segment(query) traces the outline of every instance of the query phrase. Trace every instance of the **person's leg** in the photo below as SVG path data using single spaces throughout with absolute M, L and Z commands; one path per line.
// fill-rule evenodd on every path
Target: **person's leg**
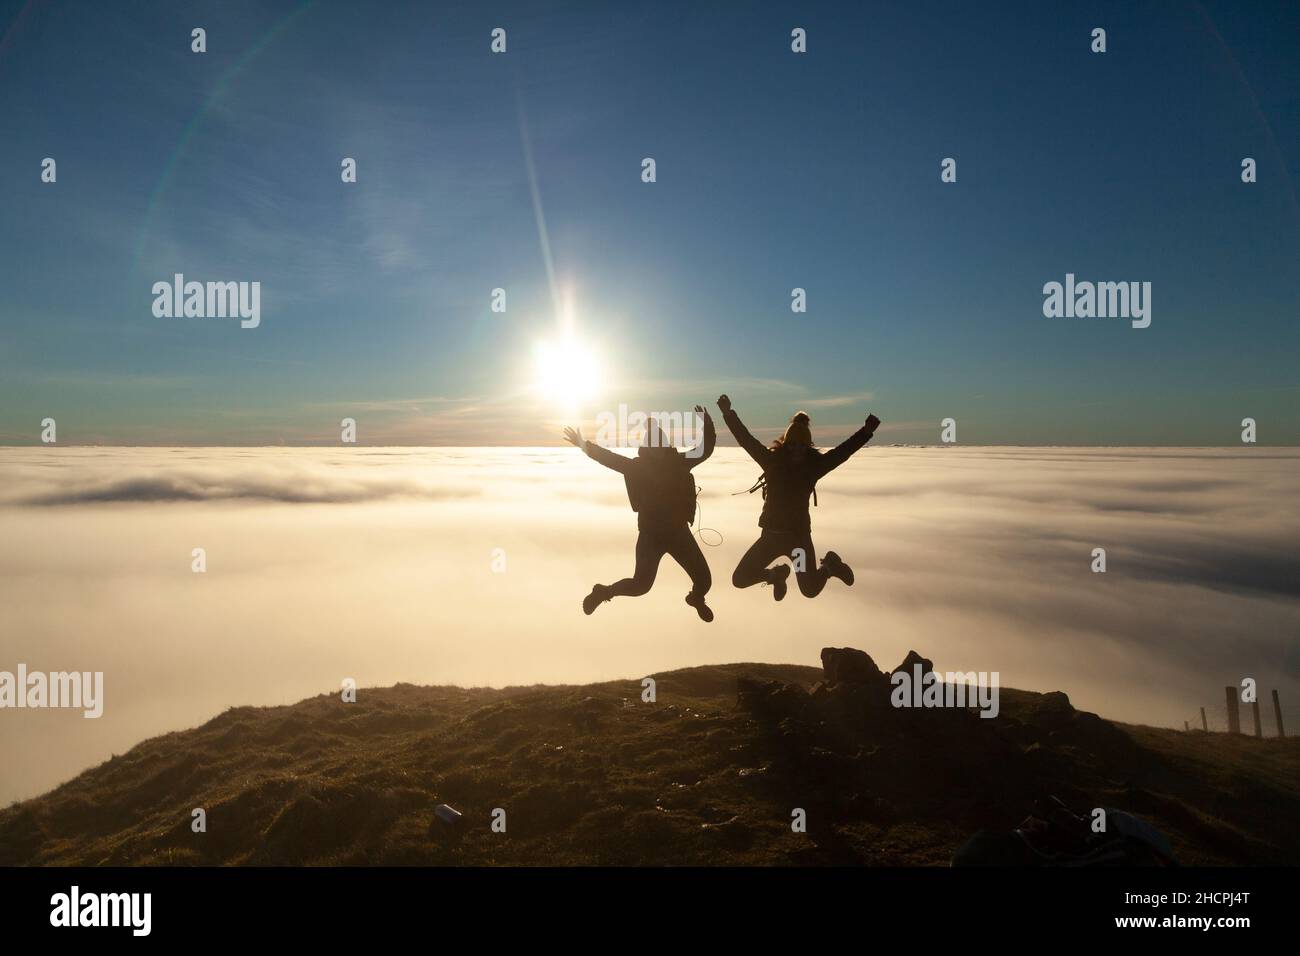
M 617 596 L 640 596 L 646 594 L 651 588 L 656 578 L 658 566 L 667 549 L 661 535 L 650 530 L 642 530 L 638 537 L 635 552 L 636 561 L 633 576 L 619 580 L 607 588 L 610 597 Z
M 821 562 L 821 569 L 825 572 L 827 579 L 836 578 L 842 581 L 847 587 L 854 584 L 855 576 L 853 570 L 840 557 L 835 551 L 827 551 Z
M 800 591 L 806 598 L 815 598 L 824 588 L 828 577 L 826 569 L 818 566 L 816 552 L 809 532 L 797 537 L 791 548 L 791 558 L 796 570 L 796 580 Z
M 743 556 L 733 572 L 733 585 L 738 588 L 745 588 L 762 583 L 773 583 L 779 577 L 784 578 L 774 569 L 769 569 L 768 565 L 786 552 L 782 540 L 790 536 L 769 534 L 766 530 Z M 788 568 L 784 574 L 788 575 Z
M 802 566 L 805 570 L 796 572 L 796 579 L 801 592 L 805 597 L 812 598 L 820 594 L 831 578 L 838 578 L 847 586 L 852 586 L 854 582 L 854 571 L 845 564 L 836 552 L 829 551 L 818 565 L 815 548 L 811 540 L 811 535 L 807 533 L 793 548 L 802 550 L 802 554 L 795 560 L 798 567 Z
M 687 526 L 674 531 L 667 552 L 686 571 L 692 582 L 692 594 L 702 597 L 708 593 L 712 585 L 711 573 L 706 559 L 694 535 Z
M 705 596 L 711 588 L 711 573 L 706 559 L 690 528 L 685 526 L 673 531 L 669 544 L 668 552 L 687 573 L 692 583 L 692 590 L 686 595 L 685 602 L 695 608 L 700 618 L 706 622 L 711 622 L 714 616 L 712 610 L 706 605 Z
M 649 591 L 656 577 L 657 569 L 665 549 L 660 537 L 653 532 L 641 531 L 638 536 L 635 551 L 636 562 L 633 576 L 619 580 L 611 585 L 596 584 L 583 602 L 584 613 L 590 616 L 600 604 L 617 596 L 641 596 Z

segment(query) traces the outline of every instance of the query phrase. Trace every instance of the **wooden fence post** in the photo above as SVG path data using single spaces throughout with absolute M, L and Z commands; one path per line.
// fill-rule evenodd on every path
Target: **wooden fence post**
M 1208 733 L 1208 726 L 1207 719 L 1204 707 L 1200 707 L 1200 713 L 1203 731 Z
M 1229 730 L 1229 733 L 1236 734 L 1240 734 L 1240 725 L 1239 704 L 1237 694 L 1237 688 L 1234 686 L 1226 686 L 1225 692 Z
M 1262 738 L 1262 731 L 1261 712 L 1259 703 L 1257 697 L 1252 703 L 1252 707 L 1254 724 L 1254 735 L 1258 738 Z
M 1278 691 L 1275 688 L 1272 692 L 1272 697 L 1278 734 L 1278 737 L 1281 738 L 1285 736 L 1284 732 L 1281 707 L 1280 706 Z

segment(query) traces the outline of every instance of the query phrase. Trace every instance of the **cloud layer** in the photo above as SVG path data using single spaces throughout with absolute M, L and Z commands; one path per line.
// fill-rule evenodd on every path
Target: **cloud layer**
M 813 516 L 815 544 L 838 551 L 858 572 L 854 589 L 833 584 L 813 602 L 793 591 L 779 606 L 765 589 L 731 589 L 730 570 L 757 534 L 758 495 L 732 495 L 750 486 L 756 470 L 737 448 L 722 448 L 697 472 L 703 525 L 722 534 L 722 546 L 705 548 L 714 573 L 715 624 L 702 625 L 682 602 L 689 583 L 668 558 L 650 595 L 606 604 L 588 619 L 578 605 L 592 584 L 630 574 L 636 525 L 619 478 L 571 449 L 50 449 L 0 449 L 0 669 L 104 670 L 106 715 L 97 722 L 64 712 L 0 710 L 0 746 L 7 755 L 0 800 L 32 795 L 150 735 L 195 724 L 232 705 L 285 703 L 337 687 L 346 676 L 362 684 L 584 682 L 701 664 L 740 661 L 816 662 L 821 646 L 854 644 L 890 666 L 915 647 L 947 670 L 999 671 L 1006 686 L 1066 690 L 1077 705 L 1118 719 L 1181 726 L 1203 707 L 1222 726 L 1223 687 L 1252 676 L 1266 692 L 1277 686 L 1289 713 L 1300 700 L 1300 450 L 869 448 L 822 483 Z M 1106 548 L 1108 572 L 1092 574 L 1092 549 Z M 207 573 L 191 573 L 191 551 L 207 553 Z M 492 571 L 496 548 L 505 553 L 505 572 Z

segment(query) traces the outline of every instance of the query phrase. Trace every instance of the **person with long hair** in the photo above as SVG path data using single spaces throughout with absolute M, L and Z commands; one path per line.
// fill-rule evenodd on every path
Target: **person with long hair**
M 704 600 L 712 582 L 710 569 L 690 527 L 696 513 L 696 489 L 692 469 L 713 454 L 717 435 L 712 419 L 701 405 L 694 410 L 703 416 L 704 434 L 702 445 L 683 453 L 674 448 L 654 418 L 649 419 L 646 442 L 633 457 L 621 455 L 587 440 L 574 428 L 565 428 L 564 437 L 593 460 L 624 475 L 630 506 L 637 512 L 639 532 L 635 549 L 635 567 L 633 575 L 608 585 L 596 584 L 583 602 L 584 613 L 591 615 L 600 604 L 618 596 L 639 596 L 648 593 L 656 579 L 658 566 L 665 554 L 672 556 L 691 579 L 692 587 L 685 600 L 704 622 L 711 622 L 715 616 Z
M 854 573 L 835 551 L 828 551 L 819 567 L 811 537 L 810 498 L 815 502 L 817 482 L 869 442 L 881 420 L 869 414 L 863 427 L 833 449 L 823 452 L 813 445 L 809 416 L 802 410 L 793 416 L 783 435 L 766 447 L 748 431 L 724 393 L 717 401 L 725 422 L 739 444 L 762 469 L 762 474 L 750 491 L 761 490 L 764 501 L 758 524 L 762 529 L 759 539 L 749 548 L 733 572 L 733 585 L 740 589 L 763 583 L 772 585 L 775 601 L 785 598 L 791 566 L 784 563 L 769 568 L 773 562 L 787 557 L 793 565 L 798 586 L 804 597 L 812 598 L 821 593 L 830 578 L 837 578 L 850 587 L 854 582 Z

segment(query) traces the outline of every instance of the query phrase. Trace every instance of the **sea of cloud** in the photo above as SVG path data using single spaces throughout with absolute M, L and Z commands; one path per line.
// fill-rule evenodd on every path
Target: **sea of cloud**
M 0 710 L 0 802 L 32 796 L 150 736 L 199 724 L 230 706 L 280 704 L 338 688 L 348 676 L 362 685 L 580 683 L 712 663 L 756 661 L 816 664 L 822 646 L 860 646 L 888 669 L 914 647 L 944 670 L 999 672 L 1004 686 L 1067 691 L 1076 705 L 1121 720 L 1180 727 L 1205 705 L 1213 726 L 1223 727 L 1223 687 L 1250 676 L 1293 711 L 1300 688 L 1300 449 L 869 448 L 822 482 L 813 519 L 815 544 L 838 551 L 857 571 L 852 590 L 834 582 L 812 602 L 794 590 L 776 607 L 767 588 L 732 589 L 730 571 L 757 534 L 758 495 L 732 494 L 750 486 L 757 470 L 738 448 L 722 448 L 697 470 L 704 535 L 714 576 L 715 623 L 706 626 L 683 603 L 688 579 L 668 558 L 648 597 L 616 600 L 585 618 L 579 604 L 592 585 L 630 574 L 636 527 L 620 478 L 569 448 L 182 449 L 0 448 L 0 669 L 104 671 L 106 712 L 96 721 L 68 711 Z M 194 548 L 206 549 L 207 573 L 190 570 Z M 1107 549 L 1107 573 L 1090 571 L 1097 547 Z

